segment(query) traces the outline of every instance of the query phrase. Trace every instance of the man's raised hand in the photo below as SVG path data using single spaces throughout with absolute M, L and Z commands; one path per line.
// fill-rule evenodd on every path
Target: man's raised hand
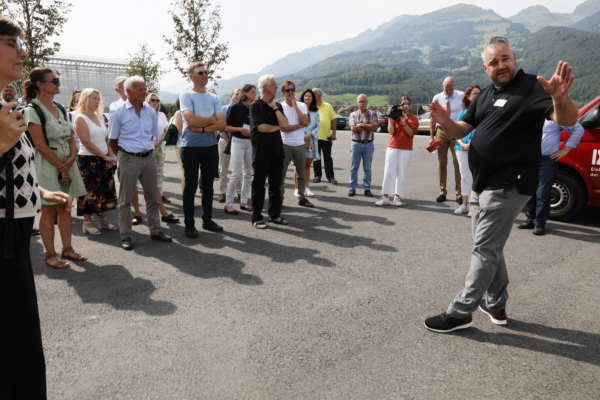
M 572 67 L 569 67 L 567 63 L 562 61 L 559 61 L 557 68 L 550 81 L 548 81 L 542 76 L 537 76 L 537 78 L 547 92 L 551 95 L 553 99 L 559 99 L 566 95 L 570 89 L 574 81 L 574 77 L 572 74 Z
M 446 105 L 445 109 L 436 99 L 430 106 L 430 117 L 442 126 L 450 118 L 451 112 L 450 104 L 448 100 L 446 101 Z

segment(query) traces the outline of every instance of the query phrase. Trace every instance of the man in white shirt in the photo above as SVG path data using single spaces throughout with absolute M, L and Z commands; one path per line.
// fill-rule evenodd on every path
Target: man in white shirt
M 304 138 L 304 128 L 309 124 L 307 107 L 305 103 L 297 103 L 295 96 L 295 84 L 290 81 L 285 81 L 281 86 L 281 91 L 285 97 L 285 101 L 282 105 L 284 114 L 288 121 L 288 126 L 281 129 L 281 133 L 285 157 L 283 164 L 283 170 L 280 190 L 283 202 L 284 192 L 284 187 L 286 175 L 291 159 L 296 166 L 298 185 L 298 204 L 307 207 L 315 207 L 305 197 L 304 193 L 305 185 L 305 175 L 304 166 L 306 162 L 306 146 Z
M 457 142 L 453 138 L 446 134 L 441 125 L 437 124 L 432 117 L 430 125 L 430 145 L 437 140 L 442 143 L 442 147 L 437 150 L 439 165 L 438 170 L 439 174 L 440 194 L 435 201 L 442 202 L 446 200 L 447 191 L 446 188 L 447 172 L 448 156 L 448 149 L 452 153 L 455 175 L 455 185 L 456 199 L 459 205 L 462 204 L 461 185 L 461 179 L 460 170 L 457 157 L 454 148 Z M 455 89 L 455 82 L 453 77 L 449 76 L 444 79 L 442 86 L 444 91 L 433 97 L 432 103 L 437 100 L 440 104 L 445 104 L 449 100 L 451 112 L 450 118 L 455 122 L 463 108 L 462 103 L 462 97 L 464 93 Z
M 124 88 L 124 82 L 128 78 L 124 76 L 120 76 L 115 79 L 113 83 L 115 91 L 119 94 L 120 98 L 116 101 L 110 104 L 109 108 L 110 112 L 122 106 L 127 100 L 127 95 Z

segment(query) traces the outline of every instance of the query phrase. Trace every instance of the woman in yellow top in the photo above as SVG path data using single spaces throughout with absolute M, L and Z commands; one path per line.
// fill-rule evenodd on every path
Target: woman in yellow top
M 71 134 L 71 124 L 69 120 L 53 101 L 54 95 L 59 94 L 60 80 L 50 68 L 38 67 L 30 71 L 29 79 L 24 86 L 24 99 L 39 106 L 45 118 L 45 128 L 48 144 L 47 144 L 38 114 L 32 107 L 26 107 L 24 111 L 24 119 L 36 149 L 35 162 L 36 172 L 40 186 L 51 191 L 61 191 L 68 194 L 73 198 L 86 195 L 86 191 L 78 168 L 75 163 L 76 151 L 75 140 Z M 42 211 L 40 221 L 40 233 L 46 252 L 46 264 L 55 268 L 67 268 L 70 264 L 62 259 L 66 258 L 81 261 L 88 259 L 84 255 L 76 252 L 71 245 L 72 223 L 71 212 L 58 204 L 49 202 L 42 199 Z M 57 255 L 54 246 L 54 217 L 58 213 L 58 227 L 63 245 L 61 256 Z

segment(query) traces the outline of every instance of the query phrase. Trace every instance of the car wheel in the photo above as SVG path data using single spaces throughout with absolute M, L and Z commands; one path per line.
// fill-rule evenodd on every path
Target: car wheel
M 551 204 L 550 219 L 557 220 L 566 220 L 576 215 L 582 209 L 585 204 L 586 199 L 586 195 L 584 187 L 577 179 L 567 172 L 559 171 L 552 187 L 550 203 Z

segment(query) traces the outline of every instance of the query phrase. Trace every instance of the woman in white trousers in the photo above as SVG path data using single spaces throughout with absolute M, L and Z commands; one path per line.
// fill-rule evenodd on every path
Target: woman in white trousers
M 256 99 L 256 88 L 252 85 L 246 84 L 242 89 L 238 102 L 230 106 L 226 121 L 226 131 L 232 133 L 231 156 L 230 163 L 232 167 L 232 173 L 227 186 L 226 198 L 224 212 L 228 214 L 235 215 L 240 213 L 232 207 L 238 182 L 243 176 L 240 204 L 240 209 L 247 211 L 252 211 L 251 207 L 247 204 L 250 193 L 252 170 L 252 149 L 250 135 L 249 104 Z
M 418 118 L 410 113 L 411 101 L 407 95 L 401 98 L 399 107 L 402 111 L 401 117 L 389 119 L 388 130 L 391 136 L 386 152 L 384 179 L 382 187 L 382 198 L 374 204 L 378 206 L 383 206 L 391 204 L 399 207 L 403 205 L 399 196 L 404 196 L 405 192 L 406 173 L 412 157 L 413 141 L 414 134 L 417 130 L 419 123 Z M 389 197 L 393 192 L 395 195 L 393 202 L 390 202 Z M 388 114 L 392 111 L 389 109 Z
M 459 164 L 461 179 L 461 191 L 463 202 L 454 212 L 456 214 L 463 214 L 469 212 L 468 209 L 468 197 L 470 193 L 471 185 L 471 174 L 468 162 L 468 154 L 470 143 L 475 132 L 475 129 L 466 136 L 466 137 L 456 140 L 455 151 Z M 463 108 L 456 121 L 461 120 L 467 111 L 470 105 L 475 98 L 481 91 L 480 87 L 476 85 L 472 85 L 467 88 L 462 98 Z

